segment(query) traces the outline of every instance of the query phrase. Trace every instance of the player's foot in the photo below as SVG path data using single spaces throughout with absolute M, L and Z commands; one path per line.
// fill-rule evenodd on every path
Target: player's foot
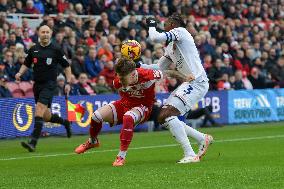
M 182 164 L 191 163 L 195 163 L 200 162 L 200 160 L 199 156 L 188 156 L 181 159 L 182 160 L 177 161 L 177 163 Z
M 35 150 L 35 146 L 29 143 L 23 142 L 21 142 L 22 147 L 23 147 L 29 151 L 30 152 L 34 152 Z
M 96 143 L 91 143 L 89 140 L 89 138 L 87 141 L 79 146 L 75 149 L 75 153 L 79 154 L 83 153 L 92 148 L 99 147 L 100 144 L 98 139 L 96 139 Z
M 116 167 L 121 166 L 123 166 L 125 163 L 125 158 L 123 158 L 119 156 L 118 155 L 115 161 L 114 161 L 112 165 Z
M 209 146 L 209 145 L 213 143 L 213 137 L 210 135 L 206 134 L 205 137 L 205 138 L 199 145 L 199 150 L 197 154 L 197 157 L 198 155 L 201 160 L 201 157 L 205 155 L 207 150 Z
M 64 120 L 64 123 L 63 124 L 66 130 L 67 136 L 69 139 L 72 135 L 71 123 L 67 120 Z

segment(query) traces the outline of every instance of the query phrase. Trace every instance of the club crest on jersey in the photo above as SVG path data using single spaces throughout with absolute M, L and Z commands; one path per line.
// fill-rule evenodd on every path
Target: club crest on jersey
M 51 65 L 52 61 L 52 58 L 47 58 L 46 63 L 47 65 Z

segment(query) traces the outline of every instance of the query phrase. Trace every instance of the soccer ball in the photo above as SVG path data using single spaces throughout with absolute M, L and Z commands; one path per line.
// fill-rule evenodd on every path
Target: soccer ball
M 121 48 L 121 52 L 122 56 L 123 56 L 130 60 L 135 60 L 139 58 L 140 58 L 141 52 L 141 45 L 135 40 L 128 40 L 124 42 L 123 41 Z

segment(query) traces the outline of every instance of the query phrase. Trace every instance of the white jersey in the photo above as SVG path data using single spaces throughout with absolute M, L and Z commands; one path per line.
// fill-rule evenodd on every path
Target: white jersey
M 195 77 L 196 81 L 204 80 L 208 81 L 206 73 L 201 63 L 200 57 L 193 38 L 189 32 L 183 27 L 175 28 L 168 32 L 160 33 L 156 31 L 156 28 L 150 26 L 149 33 L 150 39 L 157 42 L 162 42 L 164 41 L 168 43 L 168 45 L 166 48 L 164 56 L 172 61 L 176 66 L 177 71 L 186 76 L 191 74 Z

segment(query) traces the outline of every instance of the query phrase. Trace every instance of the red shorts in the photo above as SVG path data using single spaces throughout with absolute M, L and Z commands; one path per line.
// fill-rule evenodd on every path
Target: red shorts
M 123 120 L 123 116 L 126 114 L 132 116 L 135 121 L 135 125 L 142 123 L 148 120 L 151 114 L 152 108 L 153 107 L 148 107 L 141 104 L 140 106 L 130 107 L 130 108 L 123 106 L 123 105 L 120 100 L 108 104 L 111 108 L 113 113 L 113 118 L 114 122 L 111 126 L 119 124 L 122 124 Z M 139 112 L 139 114 L 138 116 L 135 112 Z M 130 110 L 138 110 L 134 112 L 133 111 Z M 139 119 L 140 118 L 142 119 Z

